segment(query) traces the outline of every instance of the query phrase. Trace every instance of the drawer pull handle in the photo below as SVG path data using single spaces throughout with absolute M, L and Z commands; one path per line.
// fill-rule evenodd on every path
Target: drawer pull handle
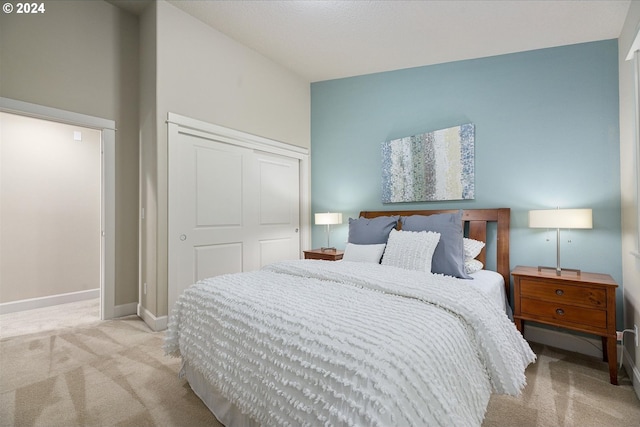
M 565 314 L 564 310 L 560 308 L 556 309 L 556 314 L 561 315 L 561 316 Z
M 564 291 L 560 289 L 558 289 L 554 292 L 558 295 L 561 296 L 564 294 Z

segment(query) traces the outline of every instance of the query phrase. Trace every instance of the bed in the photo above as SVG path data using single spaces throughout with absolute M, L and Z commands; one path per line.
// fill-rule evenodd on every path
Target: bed
M 169 355 L 183 358 L 181 374 L 221 423 L 227 426 L 283 425 L 400 426 L 481 426 L 491 393 L 518 395 L 526 383 L 525 369 L 536 357 L 509 319 L 505 302 L 509 292 L 509 208 L 474 210 L 402 211 L 363 211 L 358 218 L 350 219 L 349 238 L 343 261 L 297 260 L 278 262 L 257 271 L 215 277 L 198 282 L 184 291 L 171 312 L 164 350 Z M 495 272 L 486 268 L 488 248 L 495 252 Z M 378 261 L 366 259 L 384 244 L 383 256 Z M 453 259 L 448 251 L 443 258 L 441 248 L 455 248 Z M 459 272 L 446 274 L 439 271 L 452 267 Z M 467 260 L 477 271 L 466 271 Z M 466 242 L 473 246 L 472 254 L 467 252 Z

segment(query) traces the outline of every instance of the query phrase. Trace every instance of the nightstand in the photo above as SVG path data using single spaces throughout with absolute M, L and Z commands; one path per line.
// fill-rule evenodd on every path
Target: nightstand
M 329 249 L 325 250 L 319 249 L 310 250 L 304 251 L 304 255 L 305 259 L 315 259 L 333 261 L 341 260 L 345 251 Z
M 564 272 L 559 277 L 554 270 L 539 270 L 535 267 L 517 266 L 511 273 L 514 278 L 514 318 L 517 329 L 523 332 L 523 321 L 531 321 L 601 336 L 603 351 L 603 360 L 609 363 L 610 383 L 618 385 L 617 376 L 616 297 L 617 284 L 610 275 L 583 272 L 579 275 L 575 272 Z

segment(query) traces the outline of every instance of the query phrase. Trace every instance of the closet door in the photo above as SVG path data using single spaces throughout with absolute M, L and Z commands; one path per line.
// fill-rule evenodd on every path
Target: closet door
M 299 217 L 300 200 L 299 171 L 299 160 L 273 154 L 256 152 L 250 155 L 249 175 L 246 181 L 249 185 L 245 189 L 244 209 L 245 219 L 245 233 L 250 238 L 246 241 L 245 264 L 246 268 L 242 271 L 258 269 L 265 265 L 282 260 L 299 258 L 300 250 Z
M 299 226 L 299 159 L 259 151 L 189 133 L 178 133 L 170 147 L 169 170 L 169 310 L 184 289 L 199 280 L 217 275 L 255 270 L 274 261 L 299 258 L 300 249 Z

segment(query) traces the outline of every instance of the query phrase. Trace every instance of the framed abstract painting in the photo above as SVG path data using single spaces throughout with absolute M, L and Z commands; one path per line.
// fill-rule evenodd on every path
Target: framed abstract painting
M 454 127 L 382 142 L 382 203 L 392 203 L 426 201 L 440 201 L 474 199 L 474 160 L 475 126 L 469 123 Z

